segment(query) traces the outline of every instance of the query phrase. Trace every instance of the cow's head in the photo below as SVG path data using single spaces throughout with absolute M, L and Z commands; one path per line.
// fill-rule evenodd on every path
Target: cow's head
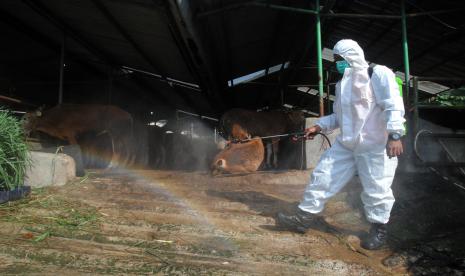
M 212 176 L 215 176 L 221 174 L 225 171 L 226 165 L 226 160 L 222 158 L 220 159 L 215 159 L 210 168 L 211 169 L 210 172 Z
M 27 137 L 29 137 L 30 133 L 35 130 L 38 122 L 42 116 L 42 111 L 44 107 L 45 106 L 40 106 L 37 110 L 29 112 L 28 112 L 23 116 L 22 123 L 23 129 L 26 136 Z

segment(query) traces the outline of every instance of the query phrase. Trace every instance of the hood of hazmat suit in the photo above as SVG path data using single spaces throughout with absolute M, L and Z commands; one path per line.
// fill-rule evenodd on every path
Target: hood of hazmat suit
M 341 80 L 336 85 L 336 97 L 333 108 L 334 113 L 328 116 L 323 117 L 316 123 L 325 131 L 330 131 L 339 127 L 341 132 L 337 140 L 349 149 L 368 150 L 375 145 L 384 147 L 387 141 L 388 133 L 394 132 L 404 135 L 403 123 L 404 119 L 404 105 L 396 82 L 394 73 L 387 67 L 379 65 L 375 66 L 371 80 L 368 74 L 368 64 L 365 59 L 363 50 L 355 41 L 348 39 L 342 39 L 334 47 L 333 52 L 343 58 L 351 65 L 346 68 Z

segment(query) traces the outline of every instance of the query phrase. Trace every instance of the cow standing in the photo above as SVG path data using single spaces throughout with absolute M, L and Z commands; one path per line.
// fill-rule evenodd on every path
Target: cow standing
M 110 167 L 114 166 L 121 161 L 123 156 L 128 159 L 130 154 L 128 151 L 128 147 L 133 135 L 133 128 L 134 124 L 132 116 L 127 112 L 115 106 L 107 105 L 87 104 L 83 105 L 73 104 L 61 104 L 45 111 L 38 111 L 27 113 L 24 118 L 24 129 L 26 134 L 29 135 L 31 131 L 39 131 L 60 139 L 68 141 L 71 144 L 78 144 L 79 135 L 90 133 L 96 133 L 96 135 L 100 135 L 104 133 L 110 136 L 112 144 L 112 159 L 110 163 Z
M 301 111 L 282 111 L 278 110 L 258 112 L 242 109 L 231 109 L 223 114 L 220 120 L 220 129 L 229 140 L 234 139 L 244 140 L 254 136 L 260 136 L 260 137 L 273 135 L 286 134 L 286 133 L 300 131 L 305 118 Z M 275 137 L 270 139 L 271 141 L 266 144 L 266 165 L 269 169 L 271 165 L 272 152 L 273 154 L 273 167 L 277 169 L 278 163 L 279 138 Z

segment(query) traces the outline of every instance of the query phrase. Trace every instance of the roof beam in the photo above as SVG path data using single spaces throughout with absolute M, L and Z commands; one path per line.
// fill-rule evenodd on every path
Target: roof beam
M 169 82 L 165 71 L 161 69 L 159 65 L 154 62 L 150 57 L 139 45 L 135 40 L 126 30 L 107 8 L 101 0 L 92 0 L 93 3 L 101 13 L 110 23 L 125 39 L 125 40 L 129 42 L 133 48 L 142 58 L 144 60 L 155 70 L 155 74 L 161 75 L 161 79 L 165 81 L 165 82 Z M 198 110 L 193 102 L 181 92 L 177 91 L 177 86 L 172 86 L 173 90 L 187 103 L 193 107 L 193 109 Z
M 11 27 L 15 29 L 19 32 L 25 34 L 33 40 L 45 46 L 55 53 L 57 54 L 57 61 L 59 52 L 60 54 L 61 45 L 45 35 L 27 25 L 21 20 L 4 11 L 0 11 L 0 20 L 7 24 Z M 75 54 L 69 51 L 68 50 L 67 56 L 72 60 L 76 62 L 87 70 L 96 74 L 103 76 L 107 76 L 107 72 L 98 68 L 98 67 L 89 62 L 85 62 Z M 163 95 L 159 94 L 155 97 L 162 102 L 167 103 L 167 99 Z M 148 99 L 148 97 L 142 94 L 139 94 L 143 97 L 152 102 L 152 99 Z M 147 87 L 142 87 L 143 91 L 147 91 Z M 120 82 L 120 85 L 125 85 Z
M 428 45 L 425 49 L 410 58 L 410 63 L 413 63 L 414 61 L 419 59 L 442 46 L 444 43 L 448 43 L 457 40 L 459 40 L 465 36 L 465 29 L 457 29 L 442 36 Z M 395 68 L 394 71 L 397 71 L 403 65 L 400 63 L 393 67 Z
M 54 52 L 59 51 L 62 46 L 58 43 L 57 43 L 48 37 L 36 31 L 36 30 L 25 24 L 19 19 L 8 13 L 6 11 L 0 10 L 0 20 L 11 27 L 24 34 L 31 38 L 32 40 L 36 41 L 45 46 Z
M 15 17 L 3 11 L 0 11 L 0 20 L 6 23 L 10 26 L 15 29 L 19 32 L 25 34 L 33 40 L 43 45 L 48 48 L 56 54 L 57 54 L 57 63 L 58 61 L 58 55 L 60 52 L 60 44 L 55 42 L 46 36 L 26 25 L 22 21 Z M 95 74 L 100 75 L 105 77 L 106 73 L 90 63 L 85 62 L 74 54 L 68 51 L 67 56 L 87 70 Z M 152 103 L 153 98 L 149 98 L 145 93 L 143 94 L 137 91 L 140 96 Z M 119 85 L 125 86 L 127 85 L 119 81 L 118 80 Z M 165 102 L 167 99 L 159 98 L 160 101 Z M 143 88 L 144 92 L 148 89 Z
M 122 67 L 118 63 L 115 58 L 109 55 L 101 50 L 96 46 L 92 43 L 86 39 L 74 28 L 62 20 L 50 10 L 39 0 L 32 1 L 30 0 L 23 0 L 30 8 L 46 19 L 54 25 L 76 41 L 88 51 L 96 57 L 101 60 L 109 66 L 118 70 Z M 159 93 L 157 93 L 157 96 L 167 102 L 171 106 L 176 106 L 176 104 L 170 101 L 167 97 L 163 96 Z M 138 82 L 145 82 L 143 79 L 134 76 L 134 79 Z M 147 87 L 152 87 L 146 83 L 145 83 L 143 89 L 148 89 Z M 182 94 L 176 93 L 178 96 L 182 97 Z M 152 91 L 155 89 L 151 88 L 150 89 Z
M 276 51 L 276 41 L 278 36 L 281 31 L 281 26 L 285 25 L 284 24 L 283 19 L 284 13 L 282 12 L 278 12 L 277 18 L 275 21 L 272 41 L 271 42 L 271 48 L 269 51 L 266 62 L 266 68 L 265 66 L 266 73 L 264 74 L 268 75 L 268 71 L 271 64 L 272 59 Z M 286 4 L 288 4 L 288 1 L 286 1 Z
M 111 24 L 131 45 L 136 51 L 152 68 L 155 72 L 159 74 L 166 79 L 166 75 L 155 63 L 148 55 L 139 45 L 134 39 L 124 28 L 113 15 L 109 11 L 107 7 L 105 6 L 101 0 L 91 0 L 96 7 Z
M 298 62 L 294 65 L 292 67 L 288 81 L 292 81 L 294 79 L 298 69 L 301 67 L 307 56 L 308 51 L 313 48 L 313 46 L 315 43 L 315 39 L 316 39 L 315 35 L 310 35 L 310 39 L 306 40 L 307 41 L 304 48 L 303 52 L 299 55 L 294 57 L 294 61 L 290 60 L 292 65 L 296 59 L 299 58 Z M 337 1 L 338 0 L 327 0 L 323 8 L 322 10 L 321 8 L 321 13 L 329 13 L 332 8 L 333 8 Z M 310 31 L 311 34 L 314 34 L 314 29 L 316 25 L 315 21 L 311 26 Z M 320 19 L 320 23 L 321 25 L 325 22 L 325 18 L 324 17 Z
M 401 23 L 400 19 L 399 21 L 394 21 L 390 23 L 383 29 L 379 33 L 372 41 L 365 46 L 366 49 L 370 49 L 378 42 L 382 39 L 393 29 L 398 27 Z M 413 7 L 409 7 L 407 10 L 407 14 L 408 13 L 413 10 Z M 420 2 L 422 1 L 424 0 L 420 0 Z
M 229 10 L 236 9 L 248 6 L 254 6 L 286 11 L 290 12 L 306 14 L 312 15 L 316 15 L 317 13 L 315 10 L 311 9 L 300 8 L 288 6 L 279 5 L 271 4 L 262 0 L 257 0 L 255 1 L 245 2 L 237 4 L 234 4 L 218 9 L 202 12 L 197 15 L 198 18 L 200 18 L 224 12 Z M 340 17 L 349 18 L 367 18 L 390 19 L 400 19 L 403 17 L 401 15 L 389 14 L 376 14 L 354 13 L 320 13 L 320 17 L 331 17 L 336 18 Z M 415 13 L 411 13 L 404 15 L 407 17 L 414 17 L 429 16 L 439 14 L 454 13 L 459 12 L 465 10 L 462 6 L 458 8 L 445 10 L 427 11 Z
M 389 43 L 387 43 L 387 45 L 375 54 L 374 54 L 372 59 L 373 61 L 377 61 L 380 56 L 381 56 L 393 47 L 395 46 L 399 46 L 401 45 L 400 43 L 401 39 L 398 40 L 394 39 Z M 408 29 L 413 30 L 411 29 L 415 29 L 423 22 L 419 21 L 414 22 L 416 23 L 410 24 L 408 25 Z M 366 49 L 370 49 L 369 47 L 365 47 Z
M 220 18 L 221 22 L 220 27 L 222 31 L 221 34 L 223 38 L 222 40 L 224 45 L 225 51 L 224 59 L 228 67 L 228 76 L 227 80 L 231 79 L 231 83 L 233 81 L 232 78 L 233 78 L 232 73 L 233 72 L 232 67 L 232 60 L 231 62 L 232 56 L 232 52 L 231 45 L 229 37 L 228 29 L 227 29 L 225 17 L 225 13 L 222 13 Z M 225 1 L 221 0 L 220 3 L 223 7 L 224 2 Z
M 198 35 L 193 21 L 190 15 L 186 14 L 185 7 L 180 7 L 178 1 L 163 1 L 151 0 L 155 5 L 164 9 L 166 16 L 166 21 L 174 41 L 175 41 L 182 56 L 187 66 L 191 72 L 199 82 L 202 88 L 207 101 L 211 109 L 215 110 L 222 109 L 223 103 L 215 91 L 219 90 L 214 77 L 215 74 L 207 64 L 208 60 Z M 188 5 L 191 3 L 183 2 L 183 3 Z
M 440 61 L 430 66 L 425 69 L 422 70 L 417 74 L 420 75 L 424 74 L 431 70 L 435 69 L 435 68 L 443 65 L 453 60 L 455 60 L 465 57 L 465 51 L 461 50 L 460 52 L 449 55 Z
M 391 1 L 386 1 L 384 4 L 379 7 L 376 11 L 376 13 L 381 13 L 386 10 L 391 6 L 393 2 Z M 364 29 L 366 31 L 372 27 L 375 21 L 379 21 L 377 20 L 379 19 L 371 18 Z
M 107 64 L 114 67 L 118 67 L 118 65 L 114 58 L 109 56 L 87 40 L 75 29 L 65 22 L 59 18 L 50 10 L 39 0 L 32 1 L 30 0 L 23 0 L 23 2 L 29 6 L 33 10 L 41 16 L 45 18 L 57 28 L 63 31 L 68 36 L 72 38 L 81 45 L 88 51 L 92 54 L 99 59 L 103 61 Z
M 33 40 L 41 44 L 51 50 L 52 52 L 57 54 L 57 63 L 58 61 L 58 55 L 61 50 L 61 44 L 56 42 L 49 37 L 32 28 L 32 27 L 26 24 L 21 20 L 5 11 L 0 10 L 0 20 L 14 29 L 20 33 L 24 34 Z M 68 52 L 68 57 L 83 66 L 93 71 L 94 73 L 105 74 L 98 70 L 93 66 L 88 65 L 90 64 L 84 62 L 77 56 L 71 52 Z
M 322 26 L 323 30 L 322 29 L 322 34 L 329 33 L 336 28 L 338 23 L 343 19 L 341 18 L 335 18 L 328 22 L 329 23 Z M 343 4 L 343 8 L 342 6 L 341 10 L 344 10 L 351 5 L 354 1 L 355 0 L 347 0 L 342 2 Z M 323 47 L 328 45 L 329 36 L 326 36 L 326 38 L 323 37 Z

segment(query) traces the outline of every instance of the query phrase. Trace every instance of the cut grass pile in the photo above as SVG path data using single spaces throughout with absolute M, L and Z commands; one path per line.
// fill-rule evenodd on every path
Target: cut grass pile
M 23 185 L 26 168 L 29 163 L 28 159 L 27 146 L 25 142 L 22 128 L 20 122 L 7 111 L 1 108 L 0 109 L 0 191 L 12 190 Z
M 96 208 L 84 204 L 78 201 L 71 201 L 61 196 L 56 194 L 49 188 L 44 188 L 40 189 L 33 189 L 31 196 L 27 198 L 14 202 L 9 202 L 0 206 L 0 222 L 8 222 L 21 225 L 22 229 L 28 231 L 22 237 L 35 242 L 39 242 L 51 236 L 67 237 L 71 238 L 81 236 L 89 236 L 91 239 L 93 235 L 98 235 L 98 231 L 101 218 L 101 215 Z

